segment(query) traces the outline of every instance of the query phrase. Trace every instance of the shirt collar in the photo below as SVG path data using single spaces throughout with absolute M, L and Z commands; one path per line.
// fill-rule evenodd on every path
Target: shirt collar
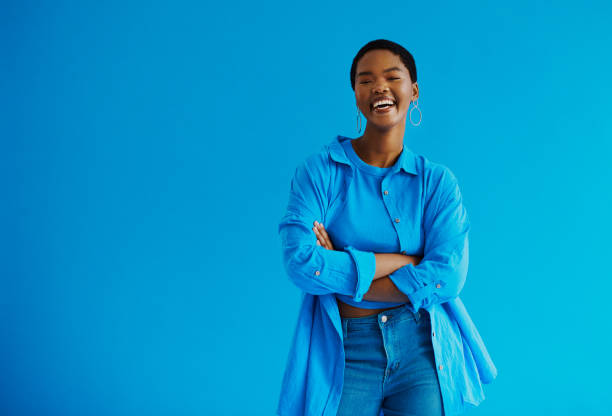
M 346 140 L 351 140 L 349 137 L 338 135 L 328 144 L 329 155 L 334 161 L 350 165 L 350 163 L 342 147 L 341 143 Z M 416 155 L 404 144 L 402 152 L 396 166 L 408 173 L 417 175 L 416 162 Z

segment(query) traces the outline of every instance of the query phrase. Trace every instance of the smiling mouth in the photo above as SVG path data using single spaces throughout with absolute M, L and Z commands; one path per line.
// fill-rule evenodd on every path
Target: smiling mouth
M 372 112 L 375 113 L 386 113 L 396 106 L 396 104 L 383 104 L 375 107 L 372 107 Z

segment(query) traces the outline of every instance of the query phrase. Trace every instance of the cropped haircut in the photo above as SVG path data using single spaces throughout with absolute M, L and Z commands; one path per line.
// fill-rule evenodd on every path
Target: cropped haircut
M 351 89 L 355 90 L 355 75 L 358 62 L 365 53 L 371 50 L 380 49 L 388 50 L 399 56 L 401 60 L 409 72 L 412 83 L 417 82 L 417 74 L 415 61 L 411 53 L 403 47 L 395 42 L 384 39 L 376 39 L 365 44 L 357 53 L 353 60 L 350 72 Z

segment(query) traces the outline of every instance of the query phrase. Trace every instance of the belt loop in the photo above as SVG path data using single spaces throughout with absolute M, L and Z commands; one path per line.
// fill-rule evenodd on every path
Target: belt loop
M 344 319 L 341 319 L 342 323 L 343 337 L 343 339 L 346 339 L 348 334 L 348 320 Z

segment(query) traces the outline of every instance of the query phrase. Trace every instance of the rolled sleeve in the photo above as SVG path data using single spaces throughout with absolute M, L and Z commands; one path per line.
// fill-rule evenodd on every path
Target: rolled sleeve
M 375 254 L 372 252 L 358 250 L 351 246 L 347 246 L 343 248 L 352 256 L 356 267 L 357 281 L 356 288 L 353 299 L 357 302 L 362 302 L 363 296 L 369 289 L 373 280 L 376 268 Z
M 440 289 L 444 288 L 448 284 L 443 280 L 439 280 L 428 283 L 422 283 L 425 281 L 417 275 L 419 272 L 412 263 L 397 270 L 389 275 L 389 277 L 401 292 L 407 296 L 411 304 L 412 311 L 416 313 L 419 309 L 423 308 L 427 309 L 441 293 Z M 439 288 L 435 287 L 439 284 Z

